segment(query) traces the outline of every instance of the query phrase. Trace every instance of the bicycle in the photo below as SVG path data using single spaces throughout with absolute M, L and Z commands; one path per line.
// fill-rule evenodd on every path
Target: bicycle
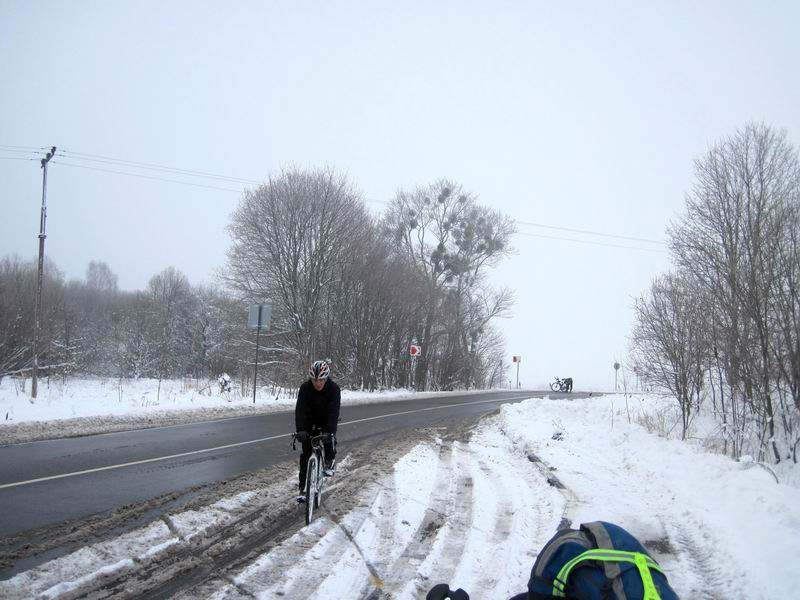
M 305 486 L 304 490 L 306 499 L 305 504 L 305 516 L 306 526 L 312 522 L 314 508 L 320 508 L 322 501 L 322 491 L 325 477 L 330 476 L 325 473 L 325 457 L 324 440 L 329 439 L 334 440 L 333 434 L 325 433 L 310 437 L 310 441 L 312 448 L 312 452 L 308 460 L 307 465 Z M 292 447 L 296 450 L 297 433 L 293 434 L 293 442 Z
M 551 390 L 555 392 L 566 392 L 570 391 L 570 387 L 568 381 L 566 380 L 570 378 L 561 379 L 555 376 L 555 381 L 550 384 Z

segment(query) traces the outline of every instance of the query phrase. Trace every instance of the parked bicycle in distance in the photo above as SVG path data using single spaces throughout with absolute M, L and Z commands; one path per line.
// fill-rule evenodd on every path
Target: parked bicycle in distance
M 555 376 L 555 381 L 550 384 L 551 390 L 555 392 L 572 392 L 572 378 L 567 378 L 561 379 Z
M 309 443 L 311 443 L 312 451 L 307 463 L 305 487 L 305 517 L 306 525 L 311 524 L 314 509 L 321 507 L 322 497 L 322 491 L 325 478 L 333 475 L 333 462 L 329 470 L 325 469 L 325 458 L 324 441 L 334 438 L 333 434 L 324 433 L 310 437 Z M 292 435 L 292 447 L 296 450 L 297 433 Z

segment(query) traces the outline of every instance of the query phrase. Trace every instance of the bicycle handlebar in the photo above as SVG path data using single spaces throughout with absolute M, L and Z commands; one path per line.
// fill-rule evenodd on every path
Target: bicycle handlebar
M 307 440 L 313 444 L 316 441 L 329 439 L 334 440 L 336 434 L 324 432 L 317 435 L 311 436 Z M 293 450 L 296 449 L 295 443 L 299 440 L 298 435 L 299 432 L 293 432 L 292 435 L 292 446 Z

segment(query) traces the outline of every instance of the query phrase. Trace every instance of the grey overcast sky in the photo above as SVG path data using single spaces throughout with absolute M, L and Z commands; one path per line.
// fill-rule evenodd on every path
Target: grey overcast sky
M 680 211 L 692 180 L 692 160 L 749 121 L 763 121 L 786 131 L 792 144 L 800 144 L 800 1 L 460 2 L 38 2 L 3 0 L 0 4 L 0 206 L 0 255 L 36 256 L 41 190 L 40 165 L 7 146 L 59 147 L 49 169 L 46 253 L 69 278 L 81 278 L 90 260 L 107 261 L 124 289 L 142 289 L 152 275 L 173 264 L 195 283 L 212 281 L 213 270 L 224 266 L 229 241 L 225 228 L 244 184 L 225 180 L 195 179 L 78 158 L 81 153 L 260 181 L 288 166 L 332 167 L 348 175 L 378 213 L 399 188 L 412 188 L 445 177 L 459 182 L 486 204 L 524 222 L 660 241 L 655 244 L 519 224 L 515 254 L 492 275 L 493 284 L 510 286 L 517 292 L 513 318 L 501 322 L 509 353 L 523 356 L 520 379 L 524 386 L 542 385 L 556 375 L 574 377 L 576 389 L 613 389 L 613 360 L 624 359 L 632 321 L 632 299 L 669 266 L 664 229 Z M 121 171 L 227 189 L 211 189 L 106 172 Z

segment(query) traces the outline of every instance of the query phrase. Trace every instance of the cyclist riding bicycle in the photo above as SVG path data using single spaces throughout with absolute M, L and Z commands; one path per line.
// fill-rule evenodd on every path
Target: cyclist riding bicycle
M 325 361 L 317 360 L 311 364 L 308 372 L 309 380 L 302 384 L 299 389 L 295 411 L 296 437 L 302 444 L 302 454 L 300 458 L 299 479 L 299 494 L 296 500 L 301 503 L 306 501 L 304 492 L 306 476 L 307 463 L 312 451 L 310 438 L 320 432 L 335 435 L 339 418 L 341 393 L 339 387 L 330 377 L 330 367 Z M 336 451 L 335 438 L 327 438 L 324 443 L 326 460 L 325 475 L 332 476 Z

